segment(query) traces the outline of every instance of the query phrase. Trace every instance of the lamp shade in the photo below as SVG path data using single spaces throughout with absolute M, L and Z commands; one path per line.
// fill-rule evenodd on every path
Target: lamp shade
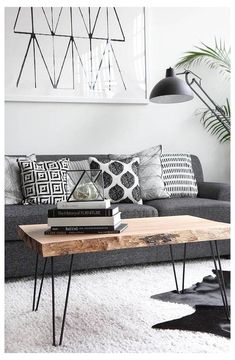
M 156 103 L 176 103 L 185 102 L 193 99 L 193 94 L 191 90 L 187 84 L 182 80 L 176 77 L 173 68 L 168 68 L 166 71 L 166 77 L 157 83 L 152 90 L 150 96 L 150 101 Z

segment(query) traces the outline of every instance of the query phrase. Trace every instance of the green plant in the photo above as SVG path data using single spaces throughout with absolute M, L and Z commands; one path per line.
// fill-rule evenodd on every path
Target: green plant
M 198 113 L 201 117 L 201 121 L 203 125 L 212 135 L 216 135 L 220 141 L 222 143 L 230 140 L 230 133 L 221 121 L 219 121 L 217 117 L 208 109 L 209 110 L 199 111 Z M 226 99 L 226 104 L 222 106 L 222 108 L 226 116 L 227 120 L 227 124 L 230 128 L 230 120 L 231 116 L 230 105 L 228 99 Z
M 195 51 L 188 51 L 180 58 L 175 67 L 177 68 L 182 67 L 189 69 L 189 68 L 203 63 L 212 69 L 218 69 L 221 74 L 225 75 L 228 79 L 231 72 L 230 48 L 226 48 L 225 42 L 220 41 L 218 42 L 215 38 L 215 43 L 213 48 L 203 43 L 201 47 L 195 46 Z M 209 110 L 205 110 L 198 112 L 201 116 L 201 121 L 203 125 L 211 134 L 216 135 L 221 142 L 225 142 L 230 140 L 230 133 L 224 125 L 223 121 L 221 121 Z M 231 117 L 230 104 L 228 99 L 226 99 L 226 103 L 220 107 L 223 109 L 223 110 L 226 117 L 226 121 L 230 128 L 230 121 Z

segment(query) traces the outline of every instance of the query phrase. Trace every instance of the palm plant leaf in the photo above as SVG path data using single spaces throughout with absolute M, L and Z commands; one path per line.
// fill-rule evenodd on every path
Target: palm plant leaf
M 206 64 L 209 68 L 218 69 L 222 73 L 229 76 L 231 72 L 230 52 L 231 52 L 230 48 L 226 48 L 225 43 L 220 40 L 219 42 L 215 39 L 214 49 L 204 43 L 201 43 L 201 46 L 195 46 L 195 50 L 186 52 L 184 54 L 179 60 L 175 66 L 176 68 L 183 67 L 188 69 L 192 66 L 198 65 L 202 63 Z M 230 140 L 231 111 L 229 101 L 230 100 L 226 99 L 226 103 L 219 109 L 215 109 L 216 114 L 212 111 L 208 109 L 198 112 L 201 117 L 201 121 L 204 127 L 212 134 L 218 137 L 221 142 L 225 142 Z M 223 114 L 220 113 L 222 109 Z
M 230 54 L 231 50 L 226 48 L 225 43 L 220 40 L 219 43 L 215 38 L 215 47 L 213 48 L 203 43 L 201 47 L 196 46 L 194 47 L 198 50 L 185 52 L 184 56 L 182 56 L 175 66 L 176 68 L 181 67 L 188 67 L 201 64 L 199 63 L 204 63 L 211 68 L 217 69 L 221 72 L 228 75 L 231 71 L 231 67 Z
M 220 121 L 211 110 L 204 110 L 197 113 L 201 115 L 201 121 L 206 130 L 213 135 L 216 135 L 220 141 L 222 143 L 230 140 L 230 133 L 226 127 L 225 128 L 224 122 L 226 121 L 227 125 L 230 127 L 231 123 L 230 118 L 231 120 L 230 104 L 228 99 L 226 99 L 226 104 L 225 104 L 221 107 L 223 110 L 226 117 L 223 121 Z M 217 111 L 217 113 L 220 118 L 220 115 Z

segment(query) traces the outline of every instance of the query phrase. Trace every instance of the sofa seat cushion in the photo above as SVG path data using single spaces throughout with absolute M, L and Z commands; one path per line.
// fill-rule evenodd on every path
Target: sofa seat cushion
M 48 209 L 51 209 L 55 207 L 55 205 L 48 205 L 44 204 L 36 205 L 38 204 L 33 205 L 5 205 L 5 227 L 6 241 L 11 240 L 18 240 L 17 230 L 17 226 L 20 225 L 28 224 L 47 223 L 47 213 Z
M 5 227 L 6 241 L 13 240 L 18 240 L 17 230 L 17 226 L 27 224 L 47 223 L 47 215 L 48 209 L 51 209 L 55 207 L 54 205 L 35 205 L 15 205 L 5 205 Z M 122 213 L 122 219 L 128 218 L 147 217 L 151 217 L 158 216 L 158 211 L 154 208 L 146 205 L 132 204 L 118 204 L 119 208 Z
M 185 215 L 189 215 L 209 219 L 216 221 L 226 222 L 230 222 L 230 203 L 226 201 L 222 201 L 202 198 L 172 198 L 170 199 L 158 199 L 145 202 L 145 205 L 149 205 L 157 209 L 160 216 Z
M 134 204 L 125 204 L 119 203 L 121 204 L 118 204 L 119 209 L 121 212 L 122 213 L 121 216 L 122 219 L 133 218 L 151 217 L 155 217 L 158 216 L 158 210 L 151 206 L 146 205 Z

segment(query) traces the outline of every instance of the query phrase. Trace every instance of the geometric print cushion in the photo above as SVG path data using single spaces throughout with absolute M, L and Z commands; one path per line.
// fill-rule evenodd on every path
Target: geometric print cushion
M 104 197 L 111 200 L 112 203 L 135 203 L 142 204 L 141 193 L 139 182 L 138 174 L 139 166 L 139 158 L 130 158 L 119 160 L 98 159 L 90 156 L 89 160 L 91 169 L 98 169 L 102 170 L 104 187 Z
M 36 155 L 34 154 L 30 154 L 32 155 L 18 157 L 20 156 L 5 156 L 5 204 L 9 205 L 10 204 L 21 204 L 23 200 L 23 197 L 21 189 L 20 171 L 18 166 L 17 159 L 19 158 L 22 160 L 36 161 Z
M 161 157 L 162 169 L 163 173 L 163 177 L 165 188 L 171 195 L 171 197 L 197 197 L 198 191 L 196 180 L 194 173 L 190 154 L 162 154 Z
M 66 201 L 67 179 L 67 173 L 69 162 L 67 159 L 63 159 L 56 161 L 45 161 L 41 162 L 19 160 L 18 159 L 18 163 L 20 170 L 22 189 L 25 204 L 55 204 L 59 201 Z
M 143 200 L 150 200 L 160 198 L 169 198 L 170 194 L 165 190 L 164 184 L 162 176 L 161 156 L 162 150 L 162 146 L 158 145 L 141 151 L 131 155 L 124 155 L 126 154 L 119 155 L 109 154 L 110 159 L 122 160 L 124 158 L 132 157 L 137 157 L 140 159 L 139 172 L 139 179 L 141 191 L 141 195 Z

